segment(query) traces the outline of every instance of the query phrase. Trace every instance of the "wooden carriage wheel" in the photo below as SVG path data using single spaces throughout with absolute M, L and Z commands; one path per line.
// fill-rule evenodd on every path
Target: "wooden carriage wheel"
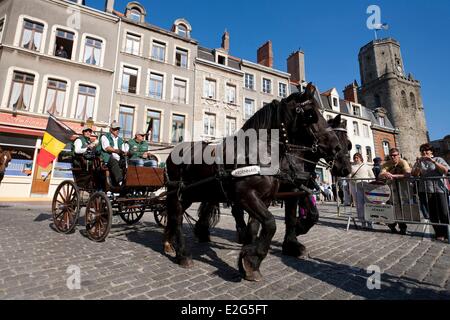
M 106 239 L 110 232 L 112 223 L 112 208 L 111 203 L 105 193 L 101 192 L 97 192 L 92 195 L 89 200 L 86 209 L 85 219 L 87 236 L 91 240 L 97 242 L 102 242 Z
M 145 206 L 134 203 L 135 204 L 123 205 L 125 206 L 120 206 L 120 210 L 119 214 L 121 218 L 125 223 L 129 225 L 133 225 L 139 222 L 142 218 L 145 212 Z
M 74 182 L 70 181 L 65 181 L 60 184 L 55 193 L 52 204 L 52 213 L 54 225 L 58 232 L 65 234 L 68 234 L 72 232 L 76 226 L 79 218 L 80 210 L 80 193 L 78 188 Z

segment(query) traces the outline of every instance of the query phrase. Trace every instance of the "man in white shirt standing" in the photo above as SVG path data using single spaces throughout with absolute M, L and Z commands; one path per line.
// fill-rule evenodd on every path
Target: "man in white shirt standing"
M 120 166 L 120 162 L 121 156 L 125 154 L 127 151 L 126 145 L 121 137 L 119 137 L 120 130 L 120 126 L 115 120 L 110 127 L 110 132 L 106 134 L 101 137 L 101 144 L 102 148 L 101 157 L 105 164 L 107 164 L 109 170 L 111 174 L 111 178 L 113 186 L 120 186 L 123 180 L 123 174 L 122 170 Z

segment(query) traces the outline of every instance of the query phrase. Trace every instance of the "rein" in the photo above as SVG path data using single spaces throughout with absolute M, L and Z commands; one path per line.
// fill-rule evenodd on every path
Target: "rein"
M 296 145 L 290 144 L 288 139 L 286 130 L 282 122 L 282 129 L 284 133 L 284 138 L 286 138 L 284 145 L 285 145 L 286 151 L 287 160 L 291 169 L 295 166 L 290 159 L 291 157 L 314 165 L 319 165 L 323 166 L 326 170 L 330 170 L 334 167 L 336 160 L 337 154 L 334 159 L 328 163 L 322 160 L 315 162 L 300 156 L 293 152 L 303 152 L 310 151 L 314 153 L 318 152 L 319 147 L 324 147 L 323 145 L 318 143 L 319 140 L 311 128 L 308 128 L 311 134 L 316 142 L 310 147 Z M 329 132 L 333 131 L 336 132 L 342 132 L 347 134 L 349 132 L 343 128 L 327 128 L 326 131 Z

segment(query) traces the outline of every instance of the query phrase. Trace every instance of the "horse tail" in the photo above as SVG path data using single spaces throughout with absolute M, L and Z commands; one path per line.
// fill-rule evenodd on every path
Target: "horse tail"
M 207 243 L 211 241 L 210 236 L 210 229 L 216 226 L 220 219 L 220 208 L 218 203 L 202 202 L 198 210 L 199 219 L 196 224 L 194 228 L 194 233 L 198 239 L 200 243 Z
M 207 222 L 208 227 L 210 228 L 214 228 L 219 223 L 220 219 L 221 212 L 220 211 L 220 207 L 218 203 L 216 203 L 202 202 L 198 210 L 198 213 L 199 221 Z

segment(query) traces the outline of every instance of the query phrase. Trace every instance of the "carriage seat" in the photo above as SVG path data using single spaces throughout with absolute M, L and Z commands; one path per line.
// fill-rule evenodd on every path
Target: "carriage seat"
M 165 169 L 159 168 L 138 167 L 134 167 L 130 166 L 127 171 L 126 178 L 126 186 L 129 187 L 136 188 L 145 187 L 160 188 L 164 187 L 166 182 L 165 179 Z

